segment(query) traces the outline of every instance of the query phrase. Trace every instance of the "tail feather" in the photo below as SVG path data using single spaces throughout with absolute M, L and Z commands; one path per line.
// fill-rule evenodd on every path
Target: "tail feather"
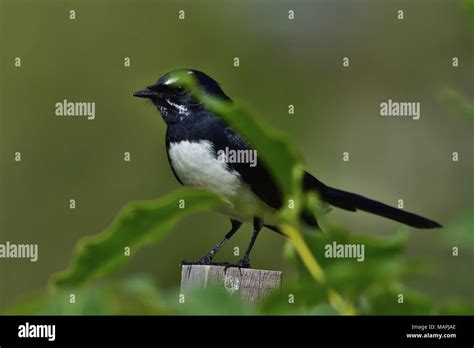
M 336 207 L 351 211 L 361 210 L 391 219 L 413 227 L 426 229 L 442 227 L 439 223 L 409 212 L 389 206 L 385 204 L 365 197 L 360 195 L 333 188 L 326 186 L 315 178 L 308 174 L 305 174 L 305 187 L 316 189 L 319 193 L 322 200 Z

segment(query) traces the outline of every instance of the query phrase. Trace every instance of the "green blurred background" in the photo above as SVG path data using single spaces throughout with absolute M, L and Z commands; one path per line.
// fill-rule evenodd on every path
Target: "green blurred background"
M 246 104 L 268 123 L 285 132 L 303 154 L 309 171 L 329 185 L 357 192 L 393 205 L 403 198 L 407 210 L 419 213 L 446 225 L 455 224 L 458 218 L 472 213 L 473 191 L 472 120 L 468 109 L 458 105 L 474 98 L 473 35 L 472 2 L 450 1 L 175 1 L 48 1 L 0 0 L 1 49 L 0 102 L 0 243 L 39 243 L 39 261 L 0 259 L 0 312 L 26 295 L 45 287 L 51 274 L 67 267 L 75 244 L 83 236 L 97 234 L 108 225 L 125 202 L 156 198 L 179 187 L 168 165 L 164 144 L 165 126 L 154 107 L 131 96 L 132 92 L 152 83 L 173 68 L 188 67 L 205 71 L 219 81 L 229 96 Z M 178 287 L 180 260 L 202 257 L 224 234 L 230 226 L 225 218 L 209 211 L 183 220 L 162 242 L 139 251 L 124 270 L 114 276 L 121 279 L 139 273 L 150 274 L 162 289 Z M 473 296 L 474 244 L 439 231 L 414 230 L 411 234 L 406 259 L 429 261 L 433 270 L 410 285 L 436 299 Z M 399 228 L 399 224 L 363 213 L 354 214 L 334 209 L 325 222 L 344 227 L 355 234 L 387 235 Z M 265 230 L 257 241 L 251 264 L 257 268 L 283 270 L 290 279 L 294 271 L 283 259 L 284 238 Z M 421 120 L 380 117 L 379 104 L 390 99 L 421 102 Z M 96 102 L 96 119 L 56 117 L 54 104 L 63 100 Z M 245 226 L 219 255 L 219 259 L 238 260 L 232 253 L 234 245 L 244 249 L 250 237 L 250 226 Z M 451 247 L 460 246 L 460 257 L 451 256 Z M 350 68 L 342 68 L 342 57 L 350 57 Z M 68 208 L 71 197 L 78 202 L 75 211 Z M 186 20 L 178 20 L 178 10 L 186 10 Z M 131 152 L 131 162 L 123 162 L 123 152 Z M 451 57 L 459 57 L 459 67 L 452 68 Z M 295 104 L 295 115 L 287 114 L 288 104 Z M 21 57 L 22 68 L 14 67 L 14 57 Z M 13 160 L 17 150 L 23 155 L 20 164 Z M 404 9 L 405 20 L 396 18 L 398 9 Z M 459 152 L 460 162 L 451 161 L 453 151 Z M 341 160 L 344 151 L 350 152 L 350 162 Z M 233 67 L 233 57 L 240 57 L 240 67 Z M 69 20 L 70 9 L 76 10 L 76 20 Z M 295 20 L 288 20 L 289 9 L 295 10 Z M 124 56 L 131 59 L 131 67 L 124 67 Z

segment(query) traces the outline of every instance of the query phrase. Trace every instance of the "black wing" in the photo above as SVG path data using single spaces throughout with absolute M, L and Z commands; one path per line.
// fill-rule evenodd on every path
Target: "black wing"
M 282 194 L 273 176 L 266 166 L 263 159 L 257 155 L 257 164 L 253 167 L 248 163 L 228 163 L 228 166 L 238 172 L 241 176 L 243 181 L 248 184 L 253 192 L 263 201 L 272 208 L 279 209 L 282 204 Z M 247 143 L 229 127 L 226 126 L 223 130 L 222 134 L 223 134 L 222 144 L 217 144 L 226 146 L 230 149 L 238 151 L 239 150 L 253 150 L 249 144 Z
M 239 135 L 212 113 L 207 112 L 200 115 L 199 123 L 194 123 L 191 127 L 178 131 L 190 141 L 207 140 L 214 144 L 214 150 L 217 156 L 218 151 L 227 149 L 236 151 L 241 150 L 253 150 L 249 144 Z M 232 169 L 239 173 L 242 179 L 261 200 L 271 207 L 279 209 L 282 203 L 282 195 L 280 190 L 269 170 L 266 167 L 261 157 L 257 157 L 257 164 L 252 168 L 249 163 L 227 163 L 229 169 Z
M 166 143 L 168 158 L 175 177 L 182 184 L 171 164 L 168 151 L 170 142 L 179 142 L 183 140 L 196 141 L 207 140 L 213 144 L 216 155 L 218 151 L 227 149 L 236 151 L 241 150 L 254 150 L 242 138 L 216 116 L 208 111 L 204 110 L 195 114 L 194 119 L 174 125 L 168 126 L 166 136 Z M 262 159 L 258 156 L 256 166 L 251 167 L 249 163 L 227 163 L 229 169 L 232 169 L 239 173 L 242 179 L 261 200 L 271 207 L 279 209 L 282 203 L 282 196 L 280 190 L 270 172 L 266 167 Z

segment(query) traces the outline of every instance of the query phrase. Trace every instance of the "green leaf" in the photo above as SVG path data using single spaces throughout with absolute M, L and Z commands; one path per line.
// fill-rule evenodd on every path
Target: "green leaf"
M 177 70 L 175 78 L 187 87 L 195 97 L 205 105 L 207 109 L 211 110 L 227 124 L 246 140 L 257 152 L 258 161 L 263 161 L 276 181 L 282 191 L 283 196 L 287 199 L 293 199 L 297 202 L 300 202 L 301 186 L 300 184 L 303 172 L 302 159 L 298 152 L 287 138 L 285 134 L 267 125 L 246 108 L 237 102 L 229 102 L 209 95 L 200 89 L 193 77 Z M 296 205 L 296 209 L 291 209 L 292 212 L 297 212 L 303 207 Z
M 353 235 L 346 231 L 328 226 L 325 233 L 306 235 L 305 238 L 311 252 L 319 261 L 325 271 L 328 286 L 342 293 L 355 296 L 365 291 L 371 286 L 379 284 L 391 284 L 407 273 L 417 270 L 412 264 L 408 264 L 402 256 L 407 242 L 407 234 L 402 231 L 389 236 L 376 238 L 358 235 Z M 353 258 L 330 258 L 325 255 L 326 246 L 331 246 L 333 242 L 340 244 L 359 244 L 364 246 L 364 260 L 360 262 Z M 286 256 L 300 270 L 299 274 L 302 279 L 308 278 L 308 275 L 300 261 L 295 256 L 292 246 L 287 245 L 285 252 Z
M 395 288 L 396 287 L 389 288 L 386 287 L 382 288 L 378 288 L 371 291 L 366 299 L 369 312 L 366 314 L 379 315 L 431 315 L 436 313 L 431 302 L 424 294 L 417 292 L 408 290 L 401 287 Z M 401 296 L 403 296 L 403 301 L 401 301 Z
M 257 150 L 258 158 L 264 161 L 265 164 L 270 170 L 283 192 L 283 196 L 289 199 L 295 199 L 299 198 L 301 193 L 302 165 L 301 157 L 288 140 L 285 135 L 263 123 L 244 107 L 235 102 L 231 104 L 217 100 L 208 98 L 206 101 L 211 109 L 229 125 L 240 134 Z M 295 208 L 297 212 L 301 206 Z
M 71 292 L 66 289 L 58 289 L 53 292 L 40 291 L 41 292 L 24 298 L 17 303 L 13 303 L 6 314 L 11 315 L 125 315 L 146 315 L 169 314 L 167 305 L 165 301 L 165 297 L 162 293 L 155 285 L 151 277 L 146 275 L 140 275 L 113 282 L 101 282 L 88 287 L 83 287 L 78 289 L 74 289 L 74 300 L 73 305 L 70 301 Z
M 174 225 L 179 219 L 190 213 L 206 209 L 221 202 L 218 196 L 204 191 L 181 189 L 162 198 L 152 201 L 131 203 L 123 208 L 113 223 L 99 235 L 85 238 L 78 243 L 73 261 L 68 270 L 54 277 L 53 282 L 55 286 L 65 288 L 81 286 L 95 278 L 109 274 L 125 263 L 130 258 L 123 253 L 128 246 L 132 253 L 142 246 L 146 244 L 160 240 Z M 183 210 L 178 206 L 181 199 L 184 204 Z
M 438 314 L 443 315 L 468 315 L 472 316 L 474 312 L 474 299 L 468 299 L 452 298 L 441 304 L 439 311 L 438 309 Z
M 245 108 L 235 102 L 231 103 L 208 95 L 199 88 L 194 78 L 184 72 L 176 72 L 175 80 L 184 85 L 193 93 L 194 97 L 221 118 L 247 141 L 257 152 L 258 161 L 263 160 L 278 184 L 285 202 L 294 201 L 294 207 L 290 208 L 289 204 L 284 203 L 280 212 L 278 225 L 290 239 L 304 263 L 316 281 L 324 283 L 324 274 L 317 261 L 309 251 L 299 229 L 299 213 L 305 208 L 304 204 L 307 200 L 303 197 L 301 183 L 304 172 L 301 157 L 284 135 L 278 131 L 266 125 Z
M 209 193 L 201 192 L 181 191 L 156 201 L 134 204 L 125 208 L 113 224 L 99 236 L 86 238 L 78 244 L 73 263 L 67 271 L 55 277 L 54 284 L 60 287 L 72 287 L 79 286 L 97 277 L 109 274 L 123 264 L 127 258 L 124 254 L 124 248 L 129 247 L 134 251 L 144 244 L 158 240 L 181 218 L 188 212 L 207 208 L 217 202 L 216 197 Z M 299 155 L 282 134 L 266 126 L 245 109 L 234 103 L 229 103 L 209 96 L 197 87 L 196 82 L 186 74 L 178 77 L 192 92 L 202 102 L 244 137 L 263 157 L 258 159 L 265 161 L 286 199 L 292 199 L 296 205 L 292 209 L 285 203 L 280 215 L 280 225 L 284 231 L 290 231 L 289 235 L 306 266 L 317 281 L 323 281 L 324 277 L 323 272 L 300 236 L 298 216 L 305 202 L 301 193 L 301 182 L 303 171 Z M 177 199 L 186 199 L 186 209 L 177 209 Z
M 184 295 L 185 303 L 178 302 L 179 291 L 173 291 L 169 293 L 168 298 L 169 309 L 171 313 L 181 315 L 251 315 L 256 314 L 254 305 L 243 301 L 238 293 L 231 294 L 221 286 L 209 284 L 204 288 L 195 288 L 187 289 Z
M 259 304 L 259 313 L 266 315 L 280 315 L 285 314 L 296 315 L 305 313 L 320 305 L 329 306 L 327 290 L 325 286 L 314 281 L 313 279 L 308 278 L 306 279 L 297 281 L 293 280 L 285 281 L 280 289 L 272 293 Z

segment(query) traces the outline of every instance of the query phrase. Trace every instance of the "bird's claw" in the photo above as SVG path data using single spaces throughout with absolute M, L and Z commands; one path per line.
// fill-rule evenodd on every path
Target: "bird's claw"
M 221 266 L 225 266 L 229 263 L 225 262 L 213 262 L 211 257 L 208 256 L 208 254 L 197 261 L 185 260 L 181 262 L 181 265 L 206 265 Z
M 246 268 L 251 268 L 251 267 L 248 256 L 244 256 L 241 260 L 234 264 L 226 262 L 213 262 L 212 260 L 209 256 L 205 256 L 203 257 L 197 261 L 185 260 L 181 262 L 181 265 L 204 265 L 223 266 L 225 272 L 229 268 L 239 268 L 237 269 Z
M 250 261 L 249 263 L 249 258 L 246 256 L 244 256 L 239 262 L 235 264 L 228 263 L 223 267 L 225 267 L 224 271 L 227 271 L 228 268 L 232 268 L 232 267 L 240 269 L 243 268 L 251 268 Z

